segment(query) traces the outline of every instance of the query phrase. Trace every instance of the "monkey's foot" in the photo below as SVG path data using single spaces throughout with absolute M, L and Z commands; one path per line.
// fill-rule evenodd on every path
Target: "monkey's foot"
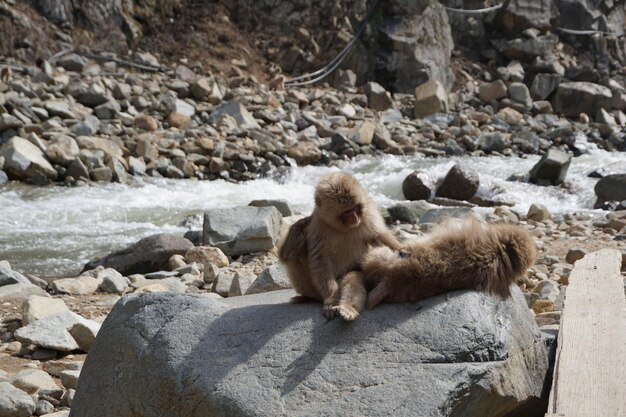
M 356 319 L 359 315 L 358 311 L 352 306 L 344 304 L 336 306 L 332 309 L 341 317 L 345 320 L 348 321 L 352 321 Z
M 328 319 L 332 319 L 334 318 L 336 313 L 335 309 L 336 307 L 331 304 L 324 304 L 323 307 L 323 315 Z

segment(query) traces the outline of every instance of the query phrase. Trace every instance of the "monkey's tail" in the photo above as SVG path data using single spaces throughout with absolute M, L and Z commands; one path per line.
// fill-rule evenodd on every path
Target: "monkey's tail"
M 488 291 L 497 293 L 506 296 L 510 295 L 509 286 L 513 283 L 520 277 L 525 274 L 528 268 L 532 266 L 536 258 L 537 254 L 535 243 L 529 233 L 523 227 L 508 225 L 498 225 L 496 228 L 497 238 L 504 250 L 503 263 L 495 281 L 488 284 Z

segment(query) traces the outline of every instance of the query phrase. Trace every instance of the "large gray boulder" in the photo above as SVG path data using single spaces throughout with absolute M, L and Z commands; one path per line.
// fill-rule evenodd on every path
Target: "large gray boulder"
M 5 161 L 3 169 L 11 179 L 20 180 L 27 180 L 38 183 L 57 180 L 57 172 L 48 161 L 41 150 L 36 146 L 26 139 L 15 136 L 0 148 L 0 157 L 4 157 Z
M 601 85 L 588 82 L 581 81 L 579 82 L 573 82 L 561 83 L 557 88 L 552 103 L 555 113 L 562 113 L 567 116 L 574 117 L 578 117 L 580 113 L 585 113 L 588 115 L 595 115 L 602 106 L 608 106 L 612 98 L 612 93 L 610 89 Z
M 541 185 L 556 185 L 560 184 L 564 181 L 570 164 L 572 159 L 572 156 L 556 148 L 550 148 L 533 167 L 530 172 L 530 176 L 533 181 Z
M 215 123 L 223 117 L 227 115 L 234 118 L 240 128 L 245 129 L 260 129 L 260 126 L 251 113 L 240 103 L 234 100 L 232 101 L 228 101 L 220 105 L 210 116 L 211 121 Z
M 615 174 L 606 176 L 600 179 L 595 185 L 594 190 L 597 197 L 597 200 L 595 204 L 595 208 L 599 208 L 604 202 L 612 201 L 616 201 L 620 202 L 626 200 L 626 173 L 624 174 Z
M 205 245 L 216 246 L 228 255 L 235 256 L 260 251 L 269 251 L 276 245 L 280 228 L 282 217 L 279 211 L 274 206 L 264 207 L 257 207 L 244 206 L 225 209 L 215 209 L 205 212 L 204 217 L 203 237 Z
M 156 271 L 164 270 L 168 270 L 168 261 L 170 257 L 177 254 L 183 255 L 194 246 L 192 242 L 178 235 L 166 234 L 157 234 L 142 239 L 126 248 L 107 255 L 100 259 L 91 261 L 85 265 L 84 271 L 94 269 L 98 266 L 102 265 L 106 268 L 113 268 L 125 276 L 136 274 L 143 274 Z
M 0 286 L 15 284 L 31 284 L 27 277 L 18 272 L 11 269 L 10 266 L 0 263 Z
M 25 392 L 15 387 L 8 382 L 2 381 L 0 384 L 0 416 L 13 417 L 30 417 L 36 408 L 32 398 Z
M 354 322 L 328 321 L 321 315 L 319 303 L 288 304 L 293 292 L 286 290 L 216 301 L 199 296 L 166 294 L 132 295 L 122 298 L 107 318 L 84 365 L 70 416 L 130 417 L 171 416 L 271 416 L 352 415 L 479 416 L 483 417 L 508 415 L 543 416 L 546 403 L 540 399 L 548 365 L 546 349 L 520 290 L 514 286 L 512 298 L 505 300 L 472 291 L 451 292 L 413 304 L 383 305 L 366 312 Z
M 441 184 L 436 191 L 436 197 L 444 197 L 459 200 L 470 200 L 477 192 L 480 184 L 478 174 L 474 171 L 466 167 L 455 164 L 449 171 Z
M 529 28 L 536 28 L 542 30 L 546 30 L 551 29 L 551 19 L 555 18 L 558 14 L 553 4 L 552 0 L 507 0 L 503 3 L 503 7 L 499 14 L 498 19 L 499 23 L 508 31 L 515 34 L 523 31 Z

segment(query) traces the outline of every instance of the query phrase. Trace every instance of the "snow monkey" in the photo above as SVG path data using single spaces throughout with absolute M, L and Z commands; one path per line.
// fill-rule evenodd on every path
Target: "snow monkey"
M 363 257 L 370 247 L 385 246 L 393 250 L 398 250 L 400 245 L 386 225 L 376 206 L 371 200 L 354 177 L 346 173 L 338 172 L 324 175 L 318 182 L 315 192 L 315 207 L 311 215 L 296 222 L 290 229 L 279 250 L 279 258 L 285 265 L 293 287 L 300 296 L 291 301 L 298 302 L 310 298 L 323 301 L 323 314 L 328 318 L 332 318 L 337 314 L 347 321 L 354 320 L 364 308 L 367 295 L 362 273 L 358 270 Z
M 362 268 L 367 282 L 376 287 L 368 294 L 367 307 L 372 308 L 381 302 L 414 302 L 449 290 L 460 289 L 475 289 L 503 297 L 510 297 L 510 285 L 532 265 L 536 257 L 536 247 L 529 233 L 523 227 L 508 225 L 489 225 L 470 218 L 447 221 L 436 227 L 433 232 L 418 240 L 408 243 L 398 252 L 385 247 L 371 249 L 363 259 Z

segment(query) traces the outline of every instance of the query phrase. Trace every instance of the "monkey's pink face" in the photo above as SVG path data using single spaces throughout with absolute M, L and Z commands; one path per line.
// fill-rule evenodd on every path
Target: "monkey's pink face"
M 362 209 L 360 205 L 356 205 L 356 206 L 352 208 L 341 213 L 340 217 L 343 224 L 349 227 L 353 228 L 359 226 L 361 222 L 361 211 Z

